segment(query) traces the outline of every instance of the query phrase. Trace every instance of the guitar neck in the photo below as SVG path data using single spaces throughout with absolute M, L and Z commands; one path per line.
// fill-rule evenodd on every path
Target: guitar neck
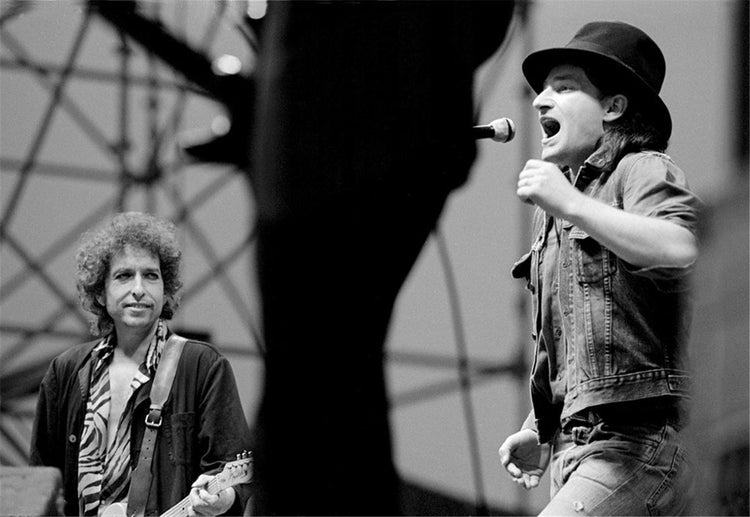
M 190 505 L 190 496 L 188 495 L 174 506 L 161 515 L 161 517 L 189 517 L 188 508 Z M 212 495 L 216 495 L 220 490 L 215 477 L 207 485 L 206 490 Z

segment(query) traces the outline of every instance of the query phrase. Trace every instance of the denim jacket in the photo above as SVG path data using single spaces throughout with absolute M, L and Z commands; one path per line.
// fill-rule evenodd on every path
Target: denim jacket
M 536 428 L 541 444 L 550 441 L 558 427 L 577 412 L 597 405 L 668 396 L 687 397 L 689 388 L 686 355 L 691 309 L 689 274 L 692 268 L 655 267 L 639 269 L 621 259 L 578 227 L 567 221 L 550 217 L 537 207 L 534 217 L 532 249 L 514 265 L 512 273 L 515 278 L 524 278 L 533 298 L 532 315 L 535 350 L 531 376 L 532 415 L 524 426 Z M 610 174 L 587 163 L 573 180 L 573 184 L 587 195 L 615 207 L 637 214 L 665 219 L 695 231 L 700 201 L 688 189 L 683 172 L 664 153 L 640 152 L 625 156 Z M 557 262 L 543 267 L 545 252 L 551 247 L 555 248 L 546 259 Z M 544 283 L 544 270 L 552 270 L 557 277 Z

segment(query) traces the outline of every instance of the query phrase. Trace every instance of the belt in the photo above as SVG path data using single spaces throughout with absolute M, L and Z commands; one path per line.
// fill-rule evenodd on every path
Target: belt
M 609 404 L 587 408 L 573 415 L 563 423 L 562 430 L 568 434 L 573 427 L 585 426 L 590 427 L 600 423 L 634 425 L 650 423 L 669 423 L 680 429 L 681 425 L 681 412 L 679 406 L 673 402 L 654 401 L 653 399 L 643 399 L 645 400 Z

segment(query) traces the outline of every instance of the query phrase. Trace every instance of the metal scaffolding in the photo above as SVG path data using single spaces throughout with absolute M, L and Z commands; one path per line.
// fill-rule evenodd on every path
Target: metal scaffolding
M 205 295 L 224 299 L 236 323 L 230 338 L 212 335 L 211 340 L 222 352 L 260 361 L 263 353 L 258 302 L 248 285 L 254 242 L 252 195 L 246 180 L 245 146 L 252 121 L 252 72 L 258 41 L 253 22 L 237 11 L 237 2 L 91 2 L 81 5 L 19 1 L 2 3 L 0 26 L 2 83 L 15 93 L 4 92 L 3 136 L 10 135 L 0 148 L 1 194 L 0 246 L 3 270 L 0 286 L 0 379 L 1 385 L 0 464 L 25 465 L 38 385 L 51 359 L 72 343 L 88 340 L 89 321 L 79 307 L 69 266 L 78 236 L 117 211 L 144 210 L 172 219 L 190 243 L 185 256 L 199 256 L 200 272 L 186 279 L 182 304 Z M 483 514 L 488 511 L 479 459 L 471 390 L 502 375 L 525 387 L 523 343 L 513 362 L 471 359 L 463 342 L 461 313 L 443 235 L 435 235 L 454 321 L 456 357 L 388 352 L 388 363 L 456 371 L 456 377 L 392 395 L 393 409 L 460 393 L 470 450 L 476 495 L 473 508 Z M 226 73 L 217 67 L 218 45 L 229 32 L 244 52 L 242 73 Z M 220 206 L 231 211 L 239 190 L 242 201 L 236 229 L 209 228 L 208 207 Z M 211 118 L 226 125 L 203 133 L 207 140 L 185 142 L 194 131 L 194 118 Z M 59 29 L 52 38 L 40 38 L 36 19 L 60 16 Z M 15 106 L 17 91 L 36 90 L 34 112 Z M 178 321 L 185 334 L 209 332 L 191 319 Z M 81 141 L 95 158 L 90 160 L 76 145 Z M 519 319 L 524 318 L 525 302 L 519 301 Z M 191 9 L 202 9 L 201 16 L 191 16 Z
M 41 87 L 46 104 L 37 112 L 11 110 L 10 87 L 3 105 L 3 135 L 14 133 L 13 140 L 22 141 L 26 149 L 3 144 L 0 160 L 2 171 L 2 219 L 0 223 L 3 269 L 0 292 L 2 351 L 2 464 L 23 464 L 28 448 L 28 426 L 38 385 L 52 357 L 71 343 L 88 339 L 88 320 L 79 307 L 75 290 L 71 285 L 72 271 L 60 273 L 59 263 L 74 253 L 73 246 L 81 234 L 115 212 L 138 209 L 170 216 L 192 245 L 191 252 L 199 254 L 205 264 L 200 275 L 190 278 L 182 294 L 183 304 L 214 285 L 233 307 L 245 333 L 234 342 L 215 343 L 225 352 L 256 357 L 262 353 L 256 309 L 249 303 L 244 280 L 238 281 L 230 271 L 239 263 L 244 270 L 255 238 L 249 219 L 241 221 L 244 231 L 217 245 L 200 223 L 200 207 L 219 202 L 244 179 L 235 163 L 214 165 L 196 190 L 185 185 L 197 160 L 184 152 L 187 104 L 201 102 L 221 113 L 226 94 L 244 79 L 231 80 L 210 71 L 212 46 L 226 26 L 229 3 L 215 2 L 198 41 L 191 42 L 176 36 L 187 32 L 188 9 L 206 6 L 185 4 L 171 13 L 162 12 L 170 4 L 147 3 L 143 12 L 128 2 L 59 7 L 29 2 L 4 3 L 0 24 L 3 51 L 1 63 L 4 86 L 30 83 L 30 87 Z M 62 41 L 64 48 L 39 48 L 40 36 L 27 27 L 36 17 L 76 17 L 75 23 L 62 23 L 53 41 Z M 73 149 L 57 154 L 45 151 L 73 130 L 85 138 L 91 151 L 104 158 L 92 166 Z M 80 200 L 64 214 L 43 213 L 49 196 L 69 188 L 77 190 Z M 105 66 L 92 55 L 92 46 L 107 45 L 115 58 Z M 15 308 L 25 304 L 40 309 L 32 318 L 18 317 Z M 93 115 L 97 103 L 113 102 L 112 116 Z M 28 215 L 33 212 L 48 219 L 47 228 L 35 227 Z M 188 331 L 200 331 L 198 326 L 183 323 Z M 66 52 L 57 62 L 50 56 Z M 64 117 L 69 126 L 58 123 Z M 153 53 L 146 43 L 159 50 Z

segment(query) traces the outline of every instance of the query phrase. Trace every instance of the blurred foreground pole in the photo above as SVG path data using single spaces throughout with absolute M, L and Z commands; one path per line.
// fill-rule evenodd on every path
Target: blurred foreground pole
M 256 475 L 259 491 L 254 510 L 259 515 L 399 515 L 398 479 L 393 460 L 383 359 L 384 344 L 395 299 L 431 231 L 435 227 L 449 193 L 465 182 L 475 156 L 472 86 L 475 68 L 496 51 L 506 35 L 515 5 L 510 1 L 360 2 L 269 2 L 258 72 L 256 118 L 250 176 L 258 208 L 258 273 L 263 305 L 266 358 L 264 390 L 257 420 Z

